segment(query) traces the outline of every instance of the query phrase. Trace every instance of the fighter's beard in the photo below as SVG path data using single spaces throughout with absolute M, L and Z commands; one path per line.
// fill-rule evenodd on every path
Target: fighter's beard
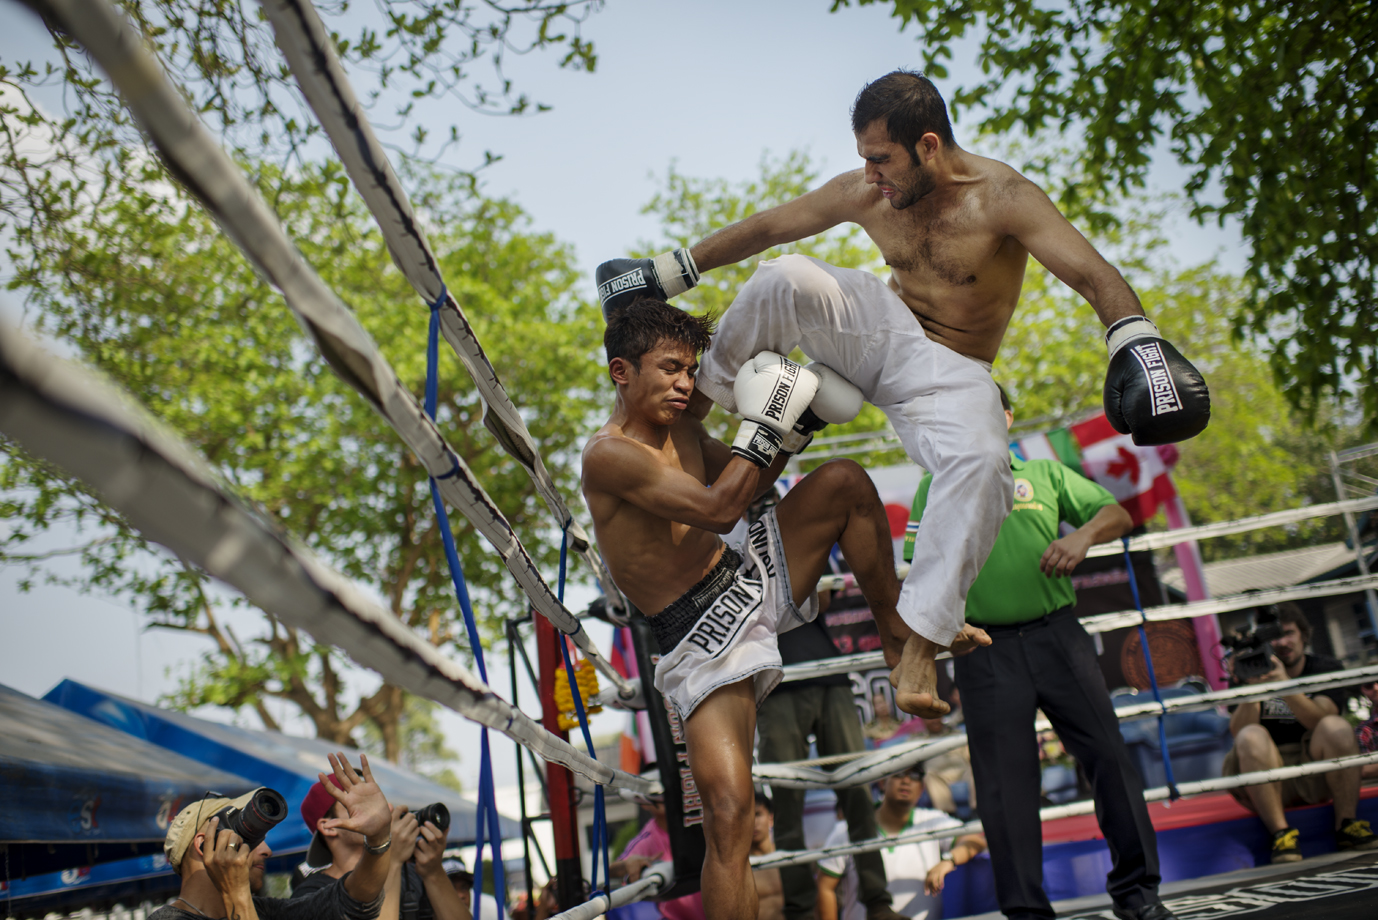
M 936 182 L 924 167 L 915 166 L 913 182 L 902 186 L 895 184 L 896 196 L 889 200 L 893 209 L 902 210 L 910 207 L 936 187 Z

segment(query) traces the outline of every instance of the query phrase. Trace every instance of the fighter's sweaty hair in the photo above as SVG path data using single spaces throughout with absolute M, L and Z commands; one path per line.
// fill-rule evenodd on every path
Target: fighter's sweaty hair
M 660 300 L 642 298 L 615 312 L 604 334 L 604 342 L 607 360 L 620 357 L 639 369 L 642 356 L 666 340 L 683 344 L 692 348 L 696 355 L 707 349 L 715 329 L 715 319 L 710 315 L 696 316 L 673 307 Z

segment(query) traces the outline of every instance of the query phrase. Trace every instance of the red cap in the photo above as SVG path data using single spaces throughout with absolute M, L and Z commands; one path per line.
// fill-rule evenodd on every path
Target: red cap
M 309 790 L 301 805 L 300 812 L 310 832 L 314 834 L 317 830 L 317 823 L 328 814 L 336 799 L 329 793 L 321 782 L 317 781 Z M 329 780 L 338 788 L 343 788 L 339 780 L 332 774 L 326 774 Z

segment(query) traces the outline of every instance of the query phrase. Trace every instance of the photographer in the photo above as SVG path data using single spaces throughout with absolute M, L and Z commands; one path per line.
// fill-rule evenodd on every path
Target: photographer
M 348 766 L 342 755 L 329 757 L 336 781 L 329 794 L 341 805 L 341 815 L 330 826 L 350 829 L 367 842 L 366 853 L 342 884 L 297 901 L 253 896 L 263 885 L 264 865 L 271 851 L 264 841 L 249 847 L 236 831 L 224 828 L 220 815 L 228 806 L 243 810 L 256 795 L 252 792 L 233 800 L 221 798 L 203 799 L 185 806 L 169 826 L 164 848 L 167 859 L 182 880 L 178 898 L 149 915 L 149 920 L 373 920 L 378 916 L 388 865 L 390 810 L 364 759 L 361 775 Z
M 1233 708 L 1230 725 L 1235 745 L 1225 758 L 1222 774 L 1226 776 L 1358 754 L 1359 750 L 1352 727 L 1340 715 L 1349 691 L 1337 688 L 1310 695 L 1298 692 L 1259 702 L 1242 703 Z M 1361 770 L 1352 768 L 1229 790 L 1236 800 L 1258 815 L 1272 835 L 1272 863 L 1300 861 L 1299 830 L 1288 826 L 1284 808 L 1334 801 L 1336 849 L 1373 849 L 1378 843 L 1367 821 L 1356 820 Z M 1235 657 L 1230 658 L 1231 686 L 1277 681 L 1344 670 L 1337 659 L 1305 653 L 1312 633 L 1308 619 L 1296 604 L 1285 603 L 1270 609 L 1276 613 L 1281 635 L 1272 641 L 1272 669 L 1242 681 L 1234 677 Z
M 470 913 L 448 879 L 442 864 L 447 834 L 432 822 L 418 823 L 418 816 L 399 806 L 392 809 L 388 875 L 384 888 L 384 899 L 379 915 L 380 920 L 471 920 Z M 334 824 L 341 806 L 333 796 L 336 790 L 319 781 L 310 789 L 301 806 L 302 819 L 315 833 L 305 861 L 314 871 L 294 887 L 292 899 L 308 897 L 346 877 L 366 854 L 365 841 L 360 834 Z

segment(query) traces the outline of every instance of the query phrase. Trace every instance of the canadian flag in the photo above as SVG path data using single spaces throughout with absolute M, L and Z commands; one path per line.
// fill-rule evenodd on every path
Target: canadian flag
M 1079 445 L 1081 465 L 1087 476 L 1107 489 L 1130 514 L 1136 527 L 1155 516 L 1161 504 L 1171 502 L 1177 494 L 1169 473 L 1179 456 L 1176 448 L 1170 445 L 1157 447 L 1134 445 L 1131 436 L 1116 433 L 1103 413 L 1070 428 Z

